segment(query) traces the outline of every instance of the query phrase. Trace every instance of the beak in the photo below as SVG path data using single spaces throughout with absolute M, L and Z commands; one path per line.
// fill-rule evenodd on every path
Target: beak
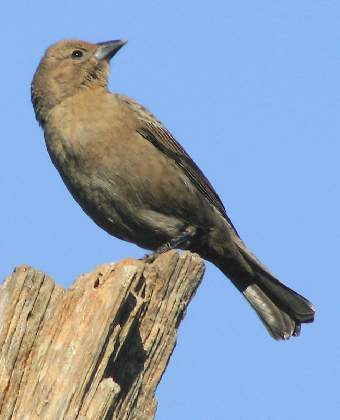
M 110 61 L 111 58 L 118 52 L 120 48 L 126 44 L 128 42 L 125 40 L 114 40 L 112 41 L 102 42 L 95 44 L 99 46 L 98 47 L 95 56 L 98 60 L 105 60 Z

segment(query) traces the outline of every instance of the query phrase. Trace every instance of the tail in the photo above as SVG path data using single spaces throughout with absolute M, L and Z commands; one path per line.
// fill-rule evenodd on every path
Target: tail
M 292 336 L 298 336 L 301 328 L 301 323 L 306 323 L 313 322 L 314 318 L 314 309 L 312 304 L 305 298 L 283 284 L 270 273 L 245 246 L 243 242 L 240 240 L 235 243 L 237 255 L 237 264 L 235 261 L 235 255 L 230 258 L 219 258 L 215 263 L 242 293 L 256 312 L 273 338 L 278 339 L 288 339 Z

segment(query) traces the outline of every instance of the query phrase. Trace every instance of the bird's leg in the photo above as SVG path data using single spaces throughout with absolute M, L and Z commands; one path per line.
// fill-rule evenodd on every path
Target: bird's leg
M 182 234 L 172 239 L 166 243 L 162 245 L 151 254 L 147 254 L 143 259 L 145 262 L 151 263 L 161 254 L 170 250 L 178 248 L 187 243 L 189 243 L 192 238 L 195 234 L 197 230 L 192 226 L 190 226 L 186 228 L 186 229 Z

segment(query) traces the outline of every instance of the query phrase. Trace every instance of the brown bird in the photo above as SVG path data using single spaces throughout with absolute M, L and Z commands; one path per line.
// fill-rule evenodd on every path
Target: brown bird
M 277 280 L 247 248 L 227 215 L 221 200 L 206 177 L 183 148 L 163 125 L 146 109 L 130 98 L 108 92 L 109 61 L 126 42 L 117 40 L 95 44 L 77 40 L 64 40 L 48 48 L 39 65 L 32 83 L 32 100 L 37 120 L 43 128 L 48 152 L 68 189 L 85 212 L 101 227 L 112 235 L 156 252 L 163 252 L 170 248 L 187 249 L 197 253 L 217 266 L 241 292 L 255 310 L 274 339 L 286 339 L 299 333 L 301 323 L 313 322 L 315 310 L 309 301 Z

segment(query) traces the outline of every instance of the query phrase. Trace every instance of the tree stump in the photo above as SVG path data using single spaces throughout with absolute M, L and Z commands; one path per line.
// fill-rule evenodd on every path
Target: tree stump
M 204 270 L 204 263 L 196 254 L 171 251 L 161 255 L 151 265 L 139 260 L 127 259 L 115 264 L 106 264 L 98 267 L 91 273 L 80 276 L 68 290 L 56 285 L 52 279 L 43 273 L 25 265 L 17 267 L 0 288 L 0 419 L 101 419 L 154 419 L 157 404 L 154 393 L 176 344 L 177 330 L 189 303 L 201 281 Z

